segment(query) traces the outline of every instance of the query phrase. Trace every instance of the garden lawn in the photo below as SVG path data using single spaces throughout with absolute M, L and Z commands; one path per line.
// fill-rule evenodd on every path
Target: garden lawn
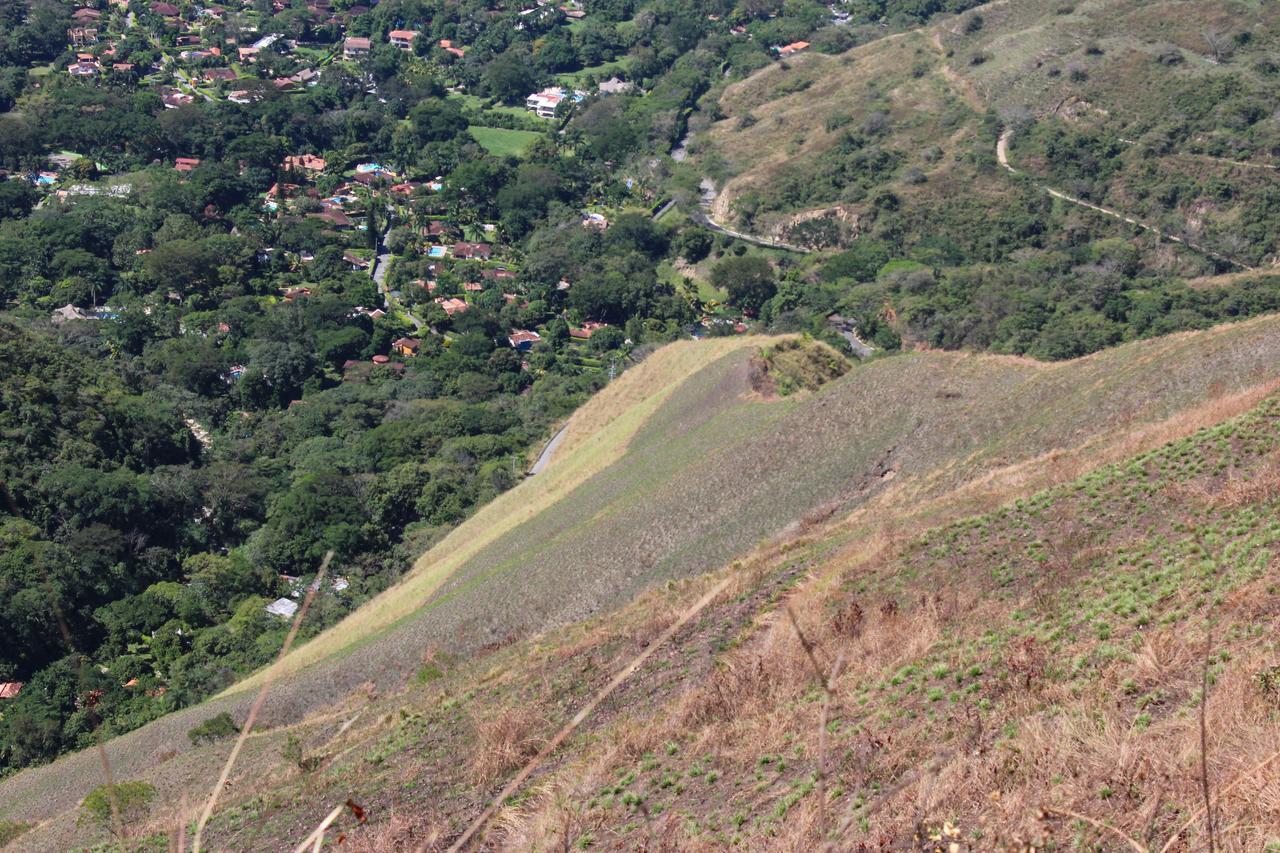
M 468 129 L 472 137 L 491 153 L 498 157 L 509 156 L 522 157 L 532 143 L 541 135 L 532 131 L 516 130 L 477 126 L 472 126 Z

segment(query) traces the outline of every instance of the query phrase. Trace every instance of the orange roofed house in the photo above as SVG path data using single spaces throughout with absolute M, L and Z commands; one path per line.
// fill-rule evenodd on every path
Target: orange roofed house
M 349 37 L 344 40 L 343 49 L 344 58 L 349 60 L 365 56 L 369 53 L 371 45 L 370 39 L 362 37 Z
M 388 38 L 391 45 L 403 51 L 409 51 L 413 49 L 413 45 L 414 39 L 420 34 L 416 31 L 412 30 L 393 30 L 388 33 Z
M 409 338 L 402 338 L 392 342 L 392 350 L 399 355 L 407 357 L 413 357 L 419 354 L 421 346 L 421 340 Z
M 465 312 L 470 307 L 464 300 L 456 298 L 437 298 L 436 301 L 442 308 L 448 316 L 452 316 L 457 313 Z

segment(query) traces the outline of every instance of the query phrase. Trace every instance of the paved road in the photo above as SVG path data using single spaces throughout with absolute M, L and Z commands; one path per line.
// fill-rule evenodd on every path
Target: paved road
M 384 249 L 384 251 L 378 255 L 372 268 L 372 277 L 376 284 L 379 292 L 384 296 L 384 308 L 390 308 L 386 285 L 386 277 L 389 270 L 390 262 L 392 254 Z
M 394 310 L 399 311 L 409 318 L 419 333 L 426 325 L 407 308 L 394 301 L 386 284 L 386 279 L 390 266 L 392 255 L 383 244 L 371 268 L 371 275 L 382 298 L 383 308 L 390 313 Z
M 529 475 L 535 475 L 542 472 L 550 462 L 554 453 L 562 442 L 566 435 L 567 425 L 556 432 L 544 448 L 535 462 L 529 471 Z
M 1042 189 L 1051 196 L 1123 221 L 1155 234 L 1164 239 L 1181 244 L 1209 257 L 1240 268 L 1246 271 L 1254 271 L 1253 267 L 1196 243 L 1166 232 L 1156 226 L 1151 225 L 1112 209 L 1091 203 L 1042 184 Z M 1008 144 L 1012 134 L 1012 130 L 1005 130 L 998 139 L 996 151 L 997 158 L 1001 166 L 1012 174 L 1022 174 L 1010 164 L 1008 157 Z

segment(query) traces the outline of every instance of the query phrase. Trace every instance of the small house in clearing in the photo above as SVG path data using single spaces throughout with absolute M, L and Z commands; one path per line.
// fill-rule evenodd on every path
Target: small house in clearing
M 483 243 L 459 242 L 453 246 L 453 257 L 463 259 L 479 259 L 486 260 L 491 257 L 491 245 Z
M 419 354 L 421 346 L 421 340 L 406 337 L 397 340 L 392 343 L 392 350 L 399 355 L 407 357 L 413 357 Z
M 570 327 L 570 337 L 579 340 L 589 340 L 593 333 L 598 330 L 607 326 L 607 324 L 594 321 L 587 321 L 580 327 Z
M 297 602 L 289 598 L 280 598 L 265 607 L 266 613 L 284 619 L 292 618 L 298 609 L 299 606 Z
M 413 42 L 419 34 L 416 30 L 393 30 L 388 33 L 388 38 L 391 45 L 403 51 L 409 51 L 413 49 Z
M 455 314 L 465 312 L 469 306 L 464 300 L 454 297 L 448 298 L 437 298 L 436 301 L 442 308 L 449 317 Z
M 542 339 L 537 332 L 528 330 L 515 330 L 508 338 L 510 345 L 519 352 L 526 352 Z
M 371 45 L 370 39 L 361 37 L 349 37 L 344 40 L 343 47 L 343 57 L 348 60 L 359 58 L 365 56 L 369 53 Z
M 16 698 L 24 686 L 24 682 L 4 682 L 0 684 L 0 700 Z

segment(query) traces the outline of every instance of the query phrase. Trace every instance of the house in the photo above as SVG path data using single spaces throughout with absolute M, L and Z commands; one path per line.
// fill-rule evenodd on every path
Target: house
M 552 87 L 530 95 L 526 99 L 526 107 L 540 117 L 551 118 L 555 116 L 556 110 L 565 97 L 565 90 Z
M 247 90 L 235 90 L 229 92 L 227 96 L 227 100 L 233 103 L 242 104 L 248 104 L 252 103 L 257 99 Z
M 491 245 L 482 243 L 459 242 L 454 245 L 452 254 L 455 258 L 466 259 L 479 259 L 486 260 L 491 257 Z
M 616 76 L 604 81 L 600 82 L 597 87 L 601 94 L 622 94 L 631 91 L 634 87 L 631 82 L 622 80 Z
M 261 49 L 254 47 L 240 47 L 237 52 L 239 61 L 243 63 L 254 63 Z
M 603 215 L 597 212 L 583 211 L 582 216 L 581 223 L 584 227 L 602 231 L 606 230 L 609 224 L 607 218 Z
M 570 338 L 578 340 L 589 340 L 593 333 L 599 329 L 607 327 L 608 324 L 594 321 L 588 321 L 578 328 L 570 327 Z
M 277 90 L 288 90 L 293 88 L 297 85 L 293 80 L 283 77 L 279 78 L 275 78 L 271 81 Z
M 483 284 L 476 282 L 467 282 L 463 284 L 463 292 L 472 293 L 478 293 L 484 290 Z
M 114 63 L 112 67 L 113 73 L 122 74 L 132 74 L 136 71 L 134 63 Z
M 75 27 L 67 30 L 68 40 L 75 46 L 80 46 L 97 43 L 98 39 L 98 30 L 95 28 Z
M 176 17 L 180 14 L 180 10 L 175 6 L 166 2 L 153 2 L 150 6 L 151 11 L 155 14 L 167 18 L 172 18 Z
M 51 317 L 51 321 L 55 324 L 61 324 L 69 321 L 78 320 L 87 320 L 94 319 L 93 315 L 80 309 L 70 303 L 52 312 Z
M 175 40 L 176 47 L 188 47 L 200 45 L 202 40 L 200 35 L 195 33 L 188 33 L 178 35 Z
M 775 48 L 775 50 L 780 58 L 787 58 L 805 50 L 810 46 L 810 43 L 803 41 L 797 41 L 784 46 Z
M 451 40 L 446 39 L 442 39 L 438 42 L 438 46 L 446 52 L 456 57 L 461 58 L 465 56 L 465 48 L 455 46 Z
M 369 38 L 357 37 L 348 37 L 344 40 L 343 47 L 343 57 L 348 60 L 359 58 L 365 56 L 369 53 L 371 44 Z
M 291 302 L 297 299 L 302 298 L 310 297 L 312 294 L 310 289 L 306 287 L 297 287 L 293 288 L 289 288 L 284 291 L 284 298 L 286 302 Z
M 560 87 L 550 87 L 526 97 L 526 108 L 543 118 L 551 118 L 555 116 L 557 108 L 563 101 L 568 100 L 574 103 L 582 101 L 585 97 L 585 93 L 577 90 L 570 92 Z
M 449 223 L 443 220 L 430 220 L 424 229 L 424 235 L 430 238 L 433 242 L 437 242 L 444 238 L 449 237 L 451 234 L 456 233 L 454 227 Z
M 81 26 L 86 26 L 96 24 L 101 17 L 103 13 L 99 10 L 88 8 L 80 8 L 71 16 L 76 23 Z
M 421 346 L 421 340 L 409 338 L 402 338 L 393 342 L 391 346 L 393 352 L 406 357 L 413 357 L 419 354 Z
M 515 330 L 508 338 L 510 345 L 518 351 L 523 352 L 527 352 L 533 345 L 541 340 L 540 336 L 537 332 L 528 330 Z
M 96 61 L 82 61 L 68 65 L 68 72 L 72 77 L 81 78 L 92 78 L 98 76 L 100 69 Z
M 392 30 L 388 35 L 389 41 L 391 45 L 401 50 L 408 51 L 412 50 L 414 39 L 419 35 L 418 31 L 410 30 Z
M 317 173 L 325 170 L 327 163 L 322 157 L 309 153 L 305 154 L 287 156 L 284 161 L 285 170 L 300 171 L 311 173 Z
M 452 298 L 437 298 L 435 303 L 439 304 L 449 317 L 458 313 L 462 313 L 469 309 L 469 305 L 461 299 Z
M 362 258 L 349 251 L 344 253 L 343 260 L 352 267 L 353 270 L 367 270 L 371 264 L 370 260 Z
M 309 217 L 316 218 L 324 220 L 336 229 L 347 229 L 352 227 L 352 223 L 349 217 L 341 208 L 335 207 L 325 207 L 321 212 L 309 214 Z
M 5 699 L 11 699 L 16 697 L 21 691 L 24 685 L 24 682 L 4 682 L 0 684 L 0 700 Z
M 163 93 L 161 97 L 163 105 L 166 109 L 174 109 L 194 103 L 195 97 L 194 95 L 181 92 L 177 90 Z
M 264 608 L 266 613 L 285 619 L 289 619 L 293 617 L 299 607 L 298 603 L 289 598 L 281 597 Z
M 229 68 L 215 68 L 204 71 L 203 78 L 207 83 L 226 82 L 235 80 L 238 76 L 235 71 Z
M 180 172 L 191 172 L 200 165 L 201 160 L 197 158 L 180 157 L 175 159 L 174 169 Z
M 511 270 L 503 268 L 493 268 L 491 269 L 486 269 L 482 271 L 482 276 L 485 280 L 490 281 L 510 280 L 515 278 L 516 274 Z

